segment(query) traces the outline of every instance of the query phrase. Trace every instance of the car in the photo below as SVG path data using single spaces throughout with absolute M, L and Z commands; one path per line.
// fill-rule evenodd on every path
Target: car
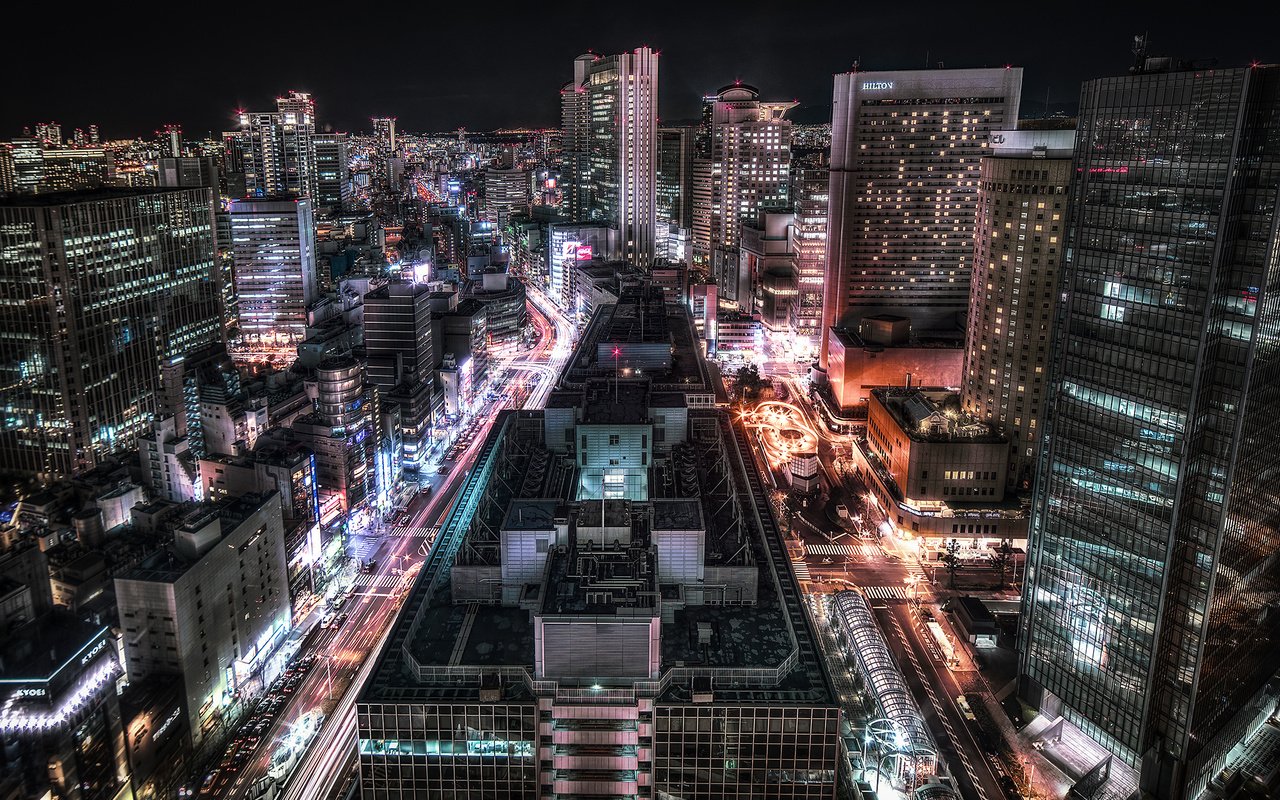
M 349 617 L 349 613 L 343 612 L 336 617 L 335 624 L 337 627 L 345 623 Z
M 965 695 L 961 694 L 955 698 L 956 704 L 962 716 L 969 721 L 976 721 L 976 717 Z
M 441 465 L 436 472 L 441 475 L 446 475 L 449 471 L 449 467 L 445 465 Z

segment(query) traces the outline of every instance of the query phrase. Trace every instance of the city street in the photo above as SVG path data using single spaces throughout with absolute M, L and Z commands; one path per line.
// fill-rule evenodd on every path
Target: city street
M 269 773 L 274 758 L 302 721 L 321 711 L 326 714 L 325 723 L 293 765 L 284 796 L 292 798 L 325 798 L 354 776 L 354 704 L 407 592 L 480 449 L 499 410 L 509 407 L 541 408 L 571 350 L 574 330 L 541 293 L 530 292 L 530 316 L 538 334 L 533 348 L 505 365 L 494 365 L 511 377 L 496 388 L 497 396 L 481 405 L 467 435 L 448 451 L 446 474 L 424 473 L 417 483 L 432 487 L 426 496 L 419 494 L 407 505 L 408 516 L 394 523 L 377 521 L 369 530 L 354 534 L 350 547 L 357 563 L 374 562 L 373 571 L 357 574 L 353 593 L 341 608 L 333 626 L 320 629 L 309 650 L 298 653 L 299 660 L 313 653 L 317 658 L 267 730 L 250 759 L 235 774 L 218 774 L 205 788 L 206 795 L 253 799 L 255 786 Z

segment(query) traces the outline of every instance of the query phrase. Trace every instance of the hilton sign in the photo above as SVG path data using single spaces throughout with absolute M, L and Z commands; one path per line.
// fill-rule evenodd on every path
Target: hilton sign
M 891 81 L 869 81 L 861 83 L 861 89 L 864 91 L 873 91 L 892 90 L 895 84 Z

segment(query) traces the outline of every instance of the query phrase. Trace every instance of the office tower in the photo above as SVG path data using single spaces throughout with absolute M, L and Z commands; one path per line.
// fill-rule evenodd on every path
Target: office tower
M 758 211 L 755 219 L 745 221 L 740 227 L 738 256 L 741 263 L 736 271 L 747 284 L 745 292 L 749 300 L 743 311 L 760 315 L 761 322 L 766 329 L 778 333 L 787 333 L 790 325 L 791 308 L 798 298 L 797 260 L 792 243 L 795 214 L 789 210 L 774 209 Z
M 109 800 L 129 794 L 123 730 L 115 682 L 120 676 L 116 639 L 109 627 L 81 620 L 67 610 L 56 609 L 11 628 L 6 625 L 0 644 L 0 701 L 5 709 L 0 725 L 5 741 L 5 788 L 10 797 L 57 797 L 69 800 Z
M 234 145 L 242 152 L 247 192 L 251 195 L 260 196 L 291 195 L 314 198 L 317 191 L 314 140 L 316 126 L 315 103 L 310 94 L 292 91 L 286 96 L 277 98 L 277 110 L 273 112 L 241 112 L 240 117 L 240 135 Z
M 334 214 L 346 208 L 351 203 L 351 183 L 349 175 L 349 161 L 346 134 L 336 133 L 334 134 L 316 134 L 313 139 L 313 144 L 315 153 L 317 190 L 316 203 L 317 208 L 325 209 Z
M 1275 676 L 1280 665 L 1280 618 L 1272 607 L 1280 574 L 1280 527 L 1275 514 L 1275 476 L 1280 468 L 1276 386 L 1280 376 L 1280 275 L 1275 258 L 1280 153 L 1273 126 L 1280 109 L 1280 68 L 1160 70 L 1161 62 L 1151 59 L 1133 75 L 1089 81 L 1082 87 L 1075 169 L 1067 210 L 1066 252 L 1052 347 L 1050 411 L 1035 493 L 1031 554 L 1024 605 L 1022 694 L 1051 720 L 1060 715 L 1117 756 L 1108 769 L 1113 783 L 1132 766 L 1146 795 L 1157 798 L 1197 797 L 1236 745 L 1276 710 Z
M 162 155 L 172 158 L 180 158 L 183 154 L 183 147 L 182 130 L 180 125 L 171 123 L 164 126 L 156 135 L 160 142 Z
M 528 170 L 511 167 L 487 167 L 484 173 L 484 217 L 501 228 L 505 226 L 512 214 L 529 214 L 531 198 L 531 175 Z
M 240 311 L 238 356 L 269 358 L 289 354 L 306 338 L 307 309 L 317 300 L 314 223 L 310 201 L 305 199 L 276 199 L 272 200 L 236 200 L 231 203 L 229 216 L 236 291 Z
M 36 128 L 36 138 L 45 149 L 55 149 L 64 146 L 65 143 L 62 137 L 62 131 L 60 123 L 54 122 L 49 122 L 45 123 L 37 123 Z
M 644 46 L 630 53 L 608 56 L 583 55 L 574 61 L 574 81 L 561 91 L 567 178 L 571 197 L 570 209 L 574 221 L 606 221 L 620 231 L 624 259 L 643 267 L 652 263 L 656 246 L 656 203 L 658 54 Z
M 162 187 L 209 187 L 218 193 L 220 189 L 220 172 L 215 158 L 211 156 L 195 156 L 191 157 L 163 157 L 159 159 L 157 173 L 158 185 Z
M 13 168 L 13 193 L 31 195 L 41 191 L 44 180 L 44 149 L 39 139 L 27 137 L 13 139 L 9 144 Z
M 377 148 L 384 153 L 389 155 L 395 152 L 397 147 L 396 128 L 397 118 L 376 118 L 372 120 L 375 143 Z
M 46 149 L 42 155 L 43 172 L 39 192 L 68 192 L 98 189 L 112 184 L 115 173 L 115 162 L 111 154 L 102 147 L 84 148 L 63 147 L 56 149 Z
M 571 220 L 585 219 L 588 207 L 588 160 L 590 123 L 587 84 L 589 69 L 597 58 L 591 54 L 585 54 L 574 59 L 574 78 L 561 88 L 561 128 L 562 132 L 561 171 L 564 213 Z
M 435 361 L 432 338 L 432 311 L 430 303 L 431 288 L 429 284 L 404 281 L 394 281 L 365 294 L 363 304 L 363 324 L 368 380 L 384 389 L 392 389 L 401 384 L 428 381 Z
M 803 342 L 806 353 L 820 342 L 826 268 L 829 173 L 827 166 L 807 163 L 793 168 L 792 196 L 795 210 L 795 224 L 793 234 L 797 263 L 798 296 L 791 310 L 791 328 L 798 342 Z
M 221 340 L 220 309 L 215 281 L 212 201 L 207 189 L 174 190 L 103 190 L 91 193 L 10 198 L 0 202 L 0 282 L 9 301 L 0 315 L 0 401 L 8 421 L 0 435 L 0 460 L 13 469 L 45 476 L 67 475 L 92 467 L 105 457 L 131 448 L 152 422 L 163 363 L 202 345 Z
M 173 538 L 164 546 L 115 579 L 115 594 L 124 644 L 125 668 L 130 683 L 174 678 L 182 683 L 193 746 L 199 747 L 233 701 L 260 674 L 291 627 L 285 541 L 280 498 L 271 493 L 245 495 L 222 502 L 185 504 L 162 524 L 161 530 Z
M 417 469 L 428 445 L 432 418 L 433 372 L 437 359 L 433 334 L 431 291 L 429 284 L 394 281 L 364 295 L 363 303 L 363 329 L 368 381 L 378 386 L 384 405 L 399 406 L 401 428 L 400 437 L 403 462 L 411 469 Z
M 913 331 L 960 335 L 968 302 L 980 157 L 985 154 L 989 133 L 1015 126 L 1023 73 L 1019 68 L 843 73 L 834 78 L 828 233 L 828 277 L 824 307 L 822 366 L 826 366 L 828 329 L 833 326 L 856 330 L 863 317 L 888 314 L 910 319 Z
M 709 181 L 710 197 L 709 227 L 695 229 L 695 239 L 706 237 L 694 249 L 708 254 L 713 278 L 718 285 L 720 300 L 750 311 L 751 277 L 740 274 L 738 253 L 739 231 L 743 222 L 753 220 L 761 208 L 787 206 L 790 184 L 791 124 L 784 116 L 797 102 L 760 102 L 758 89 L 742 83 L 721 88 L 710 105 L 709 158 L 699 161 L 702 183 Z
M 0 195 L 6 195 L 15 192 L 15 171 L 12 144 L 0 142 Z
M 490 355 L 504 354 L 512 357 L 529 330 L 529 316 L 526 290 L 523 282 L 502 269 L 492 268 L 482 274 L 479 285 L 472 288 L 471 296 L 484 306 L 486 313 L 486 331 Z
M 992 132 L 988 152 L 981 162 L 972 283 L 961 388 L 962 410 L 994 426 L 1009 436 L 1011 449 L 1007 479 L 1010 487 L 1030 489 L 1042 432 L 1048 377 L 1045 373 L 1059 269 L 1065 249 L 1066 197 L 1070 180 L 1074 130 L 1031 130 Z
M 100 134 L 98 125 L 94 124 L 90 124 L 88 128 L 88 143 L 91 145 L 95 145 L 100 143 Z
M 362 792 L 395 800 L 426 796 L 494 798 L 647 797 L 834 797 L 843 760 L 838 704 L 744 433 L 732 427 L 727 413 L 714 408 L 715 380 L 698 351 L 692 319 L 682 307 L 665 305 L 661 290 L 651 287 L 600 307 L 543 410 L 500 414 L 356 704 L 357 746 Z
M 335 503 L 345 513 L 372 503 L 377 495 L 377 471 L 375 465 L 379 397 L 377 387 L 365 382 L 363 364 L 349 356 L 328 358 L 315 369 L 316 410 L 295 420 L 292 426 L 293 435 L 315 453 L 317 478 L 323 498 L 322 507 Z
M 667 222 L 686 229 L 692 229 L 692 184 L 695 129 L 690 127 L 665 127 L 658 129 L 658 161 L 656 177 L 657 187 L 657 200 L 656 215 L 659 222 Z

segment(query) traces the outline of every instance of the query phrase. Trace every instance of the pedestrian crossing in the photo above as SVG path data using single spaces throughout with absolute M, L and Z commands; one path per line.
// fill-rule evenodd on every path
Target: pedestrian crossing
M 876 545 L 860 544 L 810 544 L 805 548 L 810 555 L 825 556 L 859 556 L 865 559 L 873 558 L 881 553 Z
M 793 560 L 792 563 L 797 579 L 801 581 L 811 581 L 812 579 L 806 562 L 802 560 Z
M 906 600 L 908 596 L 905 588 L 901 586 L 872 586 L 859 588 L 866 598 L 876 600 Z
M 434 538 L 439 531 L 439 526 L 424 527 L 402 526 L 398 526 L 386 530 L 386 536 L 403 537 L 430 538 Z
M 391 589 L 396 587 L 402 579 L 402 575 L 385 573 L 376 575 L 363 573 L 356 576 L 354 583 L 358 587 L 372 589 Z

